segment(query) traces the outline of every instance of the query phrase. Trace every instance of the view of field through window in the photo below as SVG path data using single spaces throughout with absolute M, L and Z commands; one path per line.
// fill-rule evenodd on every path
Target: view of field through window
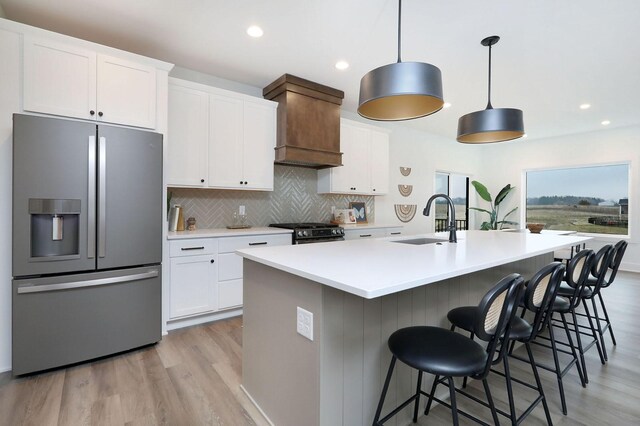
M 456 226 L 458 230 L 468 229 L 467 216 L 467 205 L 468 177 L 464 175 L 440 172 L 436 172 L 435 193 L 443 193 L 449 195 L 454 203 L 456 219 Z M 435 201 L 436 216 L 435 217 L 437 231 L 441 231 L 448 226 L 448 204 L 445 199 L 440 198 Z
M 560 230 L 571 230 L 587 233 L 628 235 L 629 184 L 629 164 L 617 164 L 613 165 L 529 171 L 526 174 L 526 223 L 545 223 L 545 229 Z

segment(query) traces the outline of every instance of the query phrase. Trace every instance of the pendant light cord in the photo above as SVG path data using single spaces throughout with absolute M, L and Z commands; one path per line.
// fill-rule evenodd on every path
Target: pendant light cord
M 488 103 L 486 109 L 493 109 L 491 102 L 491 79 L 492 61 L 492 57 L 491 53 L 492 49 L 492 45 L 490 43 L 489 48 L 489 59 L 488 68 L 489 66 L 488 73 Z
M 402 4 L 402 0 L 399 0 L 399 4 L 398 11 L 399 9 L 398 16 L 398 52 L 397 61 L 398 63 L 402 62 L 401 59 L 401 16 Z

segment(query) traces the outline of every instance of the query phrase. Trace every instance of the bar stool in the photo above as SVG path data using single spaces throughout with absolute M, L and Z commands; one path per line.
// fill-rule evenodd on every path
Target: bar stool
M 610 286 L 614 281 L 626 250 L 628 243 L 622 240 L 614 245 L 615 253 L 613 256 L 612 261 L 608 269 L 609 274 L 604 280 L 601 285 L 600 290 L 597 294 L 605 318 L 600 318 L 597 314 L 597 310 L 595 306 L 595 299 L 591 299 L 594 305 L 595 318 L 598 322 L 602 321 L 606 324 L 601 329 L 604 334 L 608 329 L 614 346 L 616 345 L 616 341 L 613 330 L 603 298 L 602 294 L 602 290 Z M 587 281 L 587 286 L 594 287 L 597 282 L 597 278 L 594 276 L 590 276 Z M 579 316 L 584 316 L 586 314 L 578 313 Z M 601 341 L 604 347 L 604 337 Z
M 487 398 L 488 405 L 474 397 L 477 401 L 490 408 L 494 424 L 499 424 L 495 408 L 486 378 L 493 362 L 498 362 L 503 353 L 497 350 L 499 340 L 513 317 L 523 285 L 523 278 L 518 274 L 511 274 L 498 282 L 483 298 L 478 306 L 480 313 L 474 326 L 475 336 L 488 343 L 486 348 L 474 341 L 457 333 L 437 327 L 425 326 L 416 326 L 399 329 L 389 337 L 388 344 L 392 357 L 375 415 L 373 425 L 381 425 L 415 400 L 413 423 L 417 422 L 420 396 L 424 395 L 428 397 L 424 415 L 428 414 L 433 400 L 451 409 L 454 426 L 458 424 L 458 413 L 480 423 L 485 423 L 467 413 L 457 409 L 456 400 L 456 390 L 453 378 L 469 376 L 482 381 Z M 397 359 L 419 372 L 416 393 L 380 420 L 381 411 Z M 443 384 L 447 381 L 451 402 L 449 404 L 434 397 L 437 384 Z M 435 378 L 430 394 L 421 390 L 423 372 L 434 374 Z
M 585 280 L 585 285 L 577 294 L 578 303 L 582 303 L 585 313 L 583 316 L 587 318 L 589 325 L 587 326 L 579 324 L 577 320 L 578 313 L 574 310 L 573 323 L 568 324 L 572 326 L 576 336 L 583 335 L 592 337 L 593 341 L 579 349 L 581 353 L 582 366 L 585 377 L 585 380 L 588 384 L 588 378 L 583 354 L 595 344 L 597 348 L 601 362 L 604 365 L 607 359 L 606 349 L 603 342 L 604 338 L 600 322 L 596 320 L 594 326 L 594 319 L 598 316 L 594 298 L 599 294 L 601 286 L 604 281 L 616 249 L 611 245 L 604 245 L 596 254 L 591 265 L 590 272 L 595 278 L 592 287 L 587 286 L 589 275 Z M 561 284 L 558 294 L 565 297 L 570 296 L 577 290 L 568 283 L 566 284 Z M 595 315 L 591 315 L 587 304 L 587 300 L 591 300 Z M 580 331 L 587 328 L 590 332 Z
M 508 335 L 503 340 L 503 346 L 511 345 L 511 352 L 516 341 L 524 343 L 527 351 L 528 359 L 517 358 L 529 363 L 534 374 L 535 386 L 522 380 L 511 377 L 508 356 L 503 356 L 504 373 L 492 369 L 492 372 L 505 377 L 509 404 L 509 414 L 497 409 L 498 413 L 510 418 L 512 425 L 519 425 L 529 413 L 542 401 L 548 425 L 552 424 L 548 406 L 530 345 L 537 334 L 547 327 L 550 319 L 550 311 L 551 305 L 554 300 L 565 271 L 564 265 L 559 262 L 553 262 L 536 273 L 527 284 L 521 304 L 535 314 L 531 324 L 522 318 L 514 317 L 509 328 Z M 479 314 L 477 308 L 468 306 L 452 309 L 447 316 L 452 324 L 451 331 L 457 327 L 473 332 L 469 325 L 473 323 Z M 526 409 L 521 416 L 517 417 L 513 398 L 512 381 L 538 391 L 538 396 Z
M 554 362 L 552 366 L 536 362 L 536 366 L 556 374 L 561 401 L 563 415 L 567 415 L 567 407 L 563 384 L 563 378 L 571 368 L 575 365 L 583 388 L 587 383 L 586 372 L 583 373 L 584 367 L 584 353 L 580 333 L 576 333 L 577 345 L 574 345 L 569 325 L 566 319 L 566 314 L 571 314 L 575 324 L 575 309 L 581 300 L 578 295 L 584 289 L 594 257 L 593 251 L 587 249 L 579 252 L 569 260 L 566 270 L 565 280 L 574 291 L 571 295 L 563 297 L 556 296 L 551 305 L 551 321 L 556 313 L 561 318 L 561 326 L 564 330 L 567 338 L 567 342 L 556 341 L 553 324 L 549 321 L 549 337 L 538 334 L 537 338 L 530 343 L 542 346 L 551 349 Z M 561 369 L 558 353 L 564 353 L 572 357 L 565 367 Z M 510 353 L 512 357 L 524 361 L 528 361 L 514 354 Z M 550 344 L 541 343 L 538 339 L 549 340 Z M 558 344 L 566 346 L 569 350 L 558 348 Z M 527 308 L 523 307 L 521 318 L 525 315 Z M 561 284 L 558 290 L 560 292 Z

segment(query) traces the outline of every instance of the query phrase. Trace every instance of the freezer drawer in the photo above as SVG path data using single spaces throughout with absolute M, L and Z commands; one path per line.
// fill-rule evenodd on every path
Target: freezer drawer
M 18 375 L 61 366 L 112 354 L 159 341 L 161 337 L 161 274 L 160 265 L 122 270 L 44 278 L 13 280 L 12 298 L 13 302 L 12 341 L 13 374 Z

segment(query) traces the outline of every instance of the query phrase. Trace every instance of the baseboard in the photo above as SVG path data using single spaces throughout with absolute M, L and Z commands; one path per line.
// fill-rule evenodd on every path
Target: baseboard
M 259 405 L 257 403 L 254 399 L 244 387 L 243 385 L 240 385 L 240 388 L 245 394 L 267 422 L 267 423 L 272 426 L 276 426 L 274 424 L 269 418 Z
M 10 372 L 11 370 L 11 366 L 6 366 L 4 367 L 0 367 L 0 374 L 7 373 L 5 372 Z
M 167 322 L 166 327 L 167 331 L 170 331 L 185 327 L 197 325 L 229 318 L 242 315 L 243 311 L 241 307 L 219 312 L 200 315 L 182 318 L 171 320 Z

